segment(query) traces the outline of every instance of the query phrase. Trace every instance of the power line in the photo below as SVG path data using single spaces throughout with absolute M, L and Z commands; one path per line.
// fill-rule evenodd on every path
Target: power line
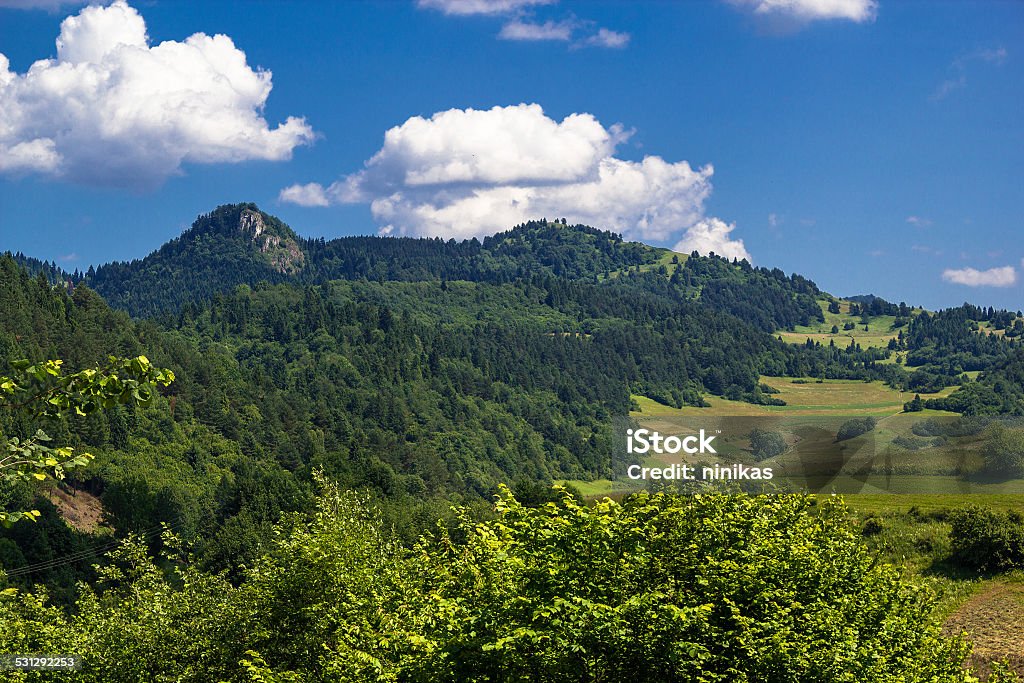
M 4 572 L 8 578 L 17 577 L 57 568 L 65 565 L 79 562 L 93 555 L 101 556 L 107 554 L 122 545 L 125 539 L 117 539 L 99 547 L 88 549 L 50 560 L 14 568 Z M 165 525 L 173 529 L 180 526 L 183 520 L 184 513 L 178 513 L 171 521 L 163 522 L 159 525 L 144 530 L 135 534 L 145 539 L 153 536 L 162 532 Z

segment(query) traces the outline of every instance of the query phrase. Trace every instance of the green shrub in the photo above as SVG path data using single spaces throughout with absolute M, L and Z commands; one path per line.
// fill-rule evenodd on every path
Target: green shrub
M 962 666 L 969 648 L 961 638 L 945 638 L 932 614 L 936 598 L 929 588 L 904 582 L 900 569 L 881 563 L 868 549 L 840 500 L 823 500 L 812 510 L 809 496 L 705 493 L 687 496 L 639 494 L 620 504 L 607 499 L 589 506 L 568 495 L 535 508 L 524 506 L 503 489 L 494 520 L 473 523 L 467 515 L 450 533 L 442 527 L 411 550 L 397 543 L 362 497 L 328 486 L 316 514 L 288 516 L 265 556 L 254 563 L 237 586 L 202 571 L 185 557 L 172 559 L 177 575 L 169 580 L 136 540 L 117 552 L 95 591 L 87 588 L 72 614 L 58 613 L 33 597 L 0 590 L 0 642 L 13 652 L 77 652 L 88 664 L 68 680 L 110 683 L 168 680 L 190 683 L 253 681 L 410 683 L 614 681 L 726 683 L 736 681 L 959 683 L 975 680 Z
M 884 530 L 884 526 L 881 520 L 875 517 L 870 517 L 865 520 L 862 526 L 862 534 L 865 536 L 874 536 L 879 534 Z
M 910 436 L 900 435 L 893 439 L 892 444 L 901 448 L 914 451 L 926 448 L 932 445 L 932 442 L 927 440 Z
M 1024 477 L 1024 429 L 1009 428 L 999 423 L 994 423 L 990 426 L 985 446 L 985 454 L 986 464 L 990 470 L 1000 475 L 1011 477 Z
M 1016 511 L 1001 512 L 974 505 L 955 510 L 949 515 L 952 559 L 960 565 L 984 571 L 1000 571 L 1024 567 L 1024 517 Z

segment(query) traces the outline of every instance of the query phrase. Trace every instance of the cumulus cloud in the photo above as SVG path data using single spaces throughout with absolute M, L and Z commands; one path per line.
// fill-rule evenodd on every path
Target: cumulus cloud
M 906 222 L 917 227 L 927 227 L 932 225 L 932 221 L 926 218 L 914 215 L 906 217 Z
M 590 113 L 571 114 L 560 121 L 547 117 L 537 103 L 485 109 L 451 109 L 426 118 L 416 116 L 386 132 L 382 148 L 359 170 L 325 187 L 313 183 L 285 188 L 280 200 L 319 206 L 321 197 L 331 203 L 367 203 L 384 234 L 465 238 L 495 233 L 535 217 L 563 217 L 621 233 L 630 238 L 664 242 L 690 239 L 687 250 L 711 251 L 731 256 L 749 257 L 740 241 L 728 238 L 734 226 L 704 216 L 703 204 L 711 192 L 712 166 L 693 169 L 687 161 L 669 162 L 655 155 L 634 162 L 615 157 L 615 148 L 631 135 L 620 125 L 604 126 Z
M 946 269 L 942 275 L 943 280 L 953 283 L 973 287 L 985 286 L 998 287 L 1008 287 L 1014 285 L 1018 279 L 1014 266 L 1003 266 L 980 271 L 973 268 L 953 269 Z
M 747 13 L 770 28 L 781 29 L 799 28 L 815 21 L 826 20 L 846 20 L 858 23 L 870 22 L 875 19 L 878 5 L 877 0 L 725 0 L 731 5 Z
M 126 187 L 151 187 L 180 172 L 182 164 L 289 159 L 296 146 L 311 142 L 315 134 L 304 119 L 292 117 L 272 129 L 261 113 L 272 87 L 270 71 L 250 68 L 245 55 L 228 36 L 197 33 L 182 42 L 168 41 L 150 47 L 143 17 L 123 0 L 116 0 L 107 7 L 91 6 L 64 20 L 56 42 L 57 58 L 36 61 L 24 75 L 12 72 L 7 58 L 0 53 L 0 173 L 38 173 L 73 182 Z
M 279 200 L 285 202 L 295 204 L 306 207 L 327 207 L 330 203 L 324 188 L 319 183 L 309 183 L 304 185 L 300 184 L 293 185 L 282 190 L 279 195 Z
M 540 5 L 555 4 L 559 0 L 418 0 L 417 5 L 421 8 L 438 10 L 448 15 L 498 15 L 512 13 Z
M 730 258 L 752 260 L 741 239 L 731 239 L 730 234 L 735 228 L 735 223 L 727 223 L 717 218 L 708 218 L 700 221 L 688 229 L 682 239 L 673 247 L 673 251 L 684 253 L 689 253 L 695 250 L 703 254 L 713 253 Z

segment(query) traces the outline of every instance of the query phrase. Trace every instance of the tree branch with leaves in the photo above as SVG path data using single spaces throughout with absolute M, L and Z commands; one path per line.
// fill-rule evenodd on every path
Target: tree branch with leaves
M 34 423 L 47 419 L 58 420 L 68 415 L 84 416 L 97 411 L 108 410 L 120 405 L 144 406 L 152 402 L 158 387 L 165 387 L 175 380 L 172 370 L 155 367 L 144 355 L 131 358 L 110 357 L 105 365 L 65 374 L 62 360 L 49 360 L 34 364 L 25 360 L 12 363 L 10 376 L 0 376 L 0 410 L 18 414 Z M 42 429 L 38 429 L 30 437 L 6 436 L 0 429 L 0 487 L 23 481 L 63 480 L 67 470 L 86 466 L 94 456 L 65 445 L 53 446 L 51 437 Z M 0 511 L 0 524 L 7 526 L 23 519 L 35 520 L 40 514 L 39 510 Z

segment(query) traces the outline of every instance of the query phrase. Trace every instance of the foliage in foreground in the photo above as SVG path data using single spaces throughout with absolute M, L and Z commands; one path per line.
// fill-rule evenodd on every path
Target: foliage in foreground
M 960 639 L 944 639 L 930 613 L 936 599 L 928 589 L 904 582 L 898 569 L 879 563 L 863 545 L 839 501 L 825 501 L 815 510 L 808 496 L 641 494 L 620 504 L 607 500 L 588 507 L 566 495 L 561 502 L 528 509 L 503 490 L 495 520 L 474 523 L 466 519 L 452 531 L 425 536 L 411 552 L 392 540 L 364 499 L 328 484 L 315 514 L 287 518 L 271 551 L 250 568 L 238 587 L 189 565 L 186 557 L 171 558 L 176 574 L 167 578 L 138 542 L 124 545 L 96 589 L 86 588 L 73 617 L 44 604 L 44 596 L 8 591 L 0 594 L 0 639 L 11 652 L 73 652 L 85 656 L 86 668 L 72 678 L 81 681 L 551 681 L 971 681 L 961 667 L 970 647 Z

